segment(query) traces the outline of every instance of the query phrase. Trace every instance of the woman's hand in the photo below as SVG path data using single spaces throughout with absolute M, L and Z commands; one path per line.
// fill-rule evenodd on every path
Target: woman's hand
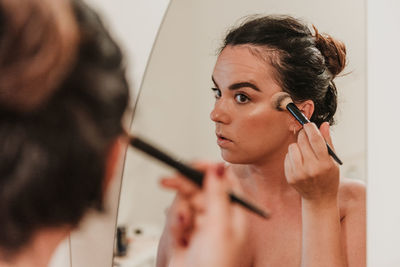
M 339 183 L 339 167 L 333 159 L 328 153 L 325 141 L 326 140 L 333 149 L 333 146 L 329 132 L 329 125 L 326 121 L 321 126 L 319 131 L 314 123 L 306 123 L 298 135 L 298 142 L 290 145 L 284 163 L 285 169 L 285 173 L 288 183 L 294 187 L 300 194 L 305 201 L 309 201 L 320 204 L 329 204 L 336 203 Z
M 231 183 L 226 176 L 223 164 L 219 164 L 201 163 L 196 166 L 206 172 L 203 189 L 198 188 L 185 178 L 178 176 L 161 180 L 163 186 L 172 189 L 177 190 L 177 196 L 173 204 L 168 213 L 167 231 L 169 231 L 169 245 L 172 248 L 169 253 L 168 266 L 175 267 L 197 266 L 202 267 L 229 267 L 234 266 L 236 259 L 240 254 L 240 248 L 243 242 L 245 235 L 245 223 L 244 212 L 236 205 L 232 205 L 226 192 Z
M 346 259 L 342 245 L 340 215 L 338 204 L 339 174 L 339 167 L 329 154 L 326 146 L 325 139 L 333 149 L 333 147 L 329 133 L 329 123 L 322 123 L 319 131 L 315 124 L 309 123 L 304 125 L 298 136 L 298 142 L 290 145 L 285 160 L 285 174 L 288 182 L 298 191 L 302 198 L 302 266 L 313 267 L 325 266 L 328 267 L 341 267 L 347 266 Z

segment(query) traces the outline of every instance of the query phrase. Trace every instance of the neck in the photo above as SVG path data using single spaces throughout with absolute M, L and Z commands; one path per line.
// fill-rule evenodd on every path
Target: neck
M 296 193 L 295 189 L 287 183 L 286 177 L 284 171 L 284 161 L 287 151 L 287 145 L 285 148 L 275 152 L 272 156 L 264 157 L 263 160 L 249 164 L 241 165 L 233 165 L 232 169 L 241 179 L 241 184 L 253 194 L 259 195 L 259 194 L 276 198 L 281 198 L 288 194 L 292 195 Z
M 70 229 L 69 227 L 63 227 L 59 228 L 40 230 L 34 235 L 30 242 L 21 249 L 15 256 L 10 259 L 5 259 L 7 260 L 0 259 L 0 267 L 29 267 L 33 266 L 38 267 L 44 267 L 48 266 L 49 262 L 54 251 L 61 242 L 63 240 L 68 236 Z

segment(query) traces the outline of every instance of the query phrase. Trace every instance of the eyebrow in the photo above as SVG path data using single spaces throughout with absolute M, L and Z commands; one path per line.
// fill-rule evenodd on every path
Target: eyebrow
M 257 91 L 261 92 L 261 90 L 254 84 L 250 82 L 239 82 L 237 83 L 231 84 L 228 88 L 228 89 L 233 90 L 237 90 L 241 88 L 245 88 L 246 87 L 251 88 Z M 219 87 L 215 80 L 213 76 L 212 75 L 212 80 L 215 86 L 219 88 Z

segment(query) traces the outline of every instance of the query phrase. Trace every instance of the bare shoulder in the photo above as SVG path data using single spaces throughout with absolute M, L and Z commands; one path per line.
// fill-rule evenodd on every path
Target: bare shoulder
M 362 181 L 351 179 L 346 178 L 342 178 L 340 182 L 339 189 L 339 204 L 341 209 L 345 209 L 347 210 L 353 208 L 360 208 L 365 207 L 366 195 L 366 186 Z

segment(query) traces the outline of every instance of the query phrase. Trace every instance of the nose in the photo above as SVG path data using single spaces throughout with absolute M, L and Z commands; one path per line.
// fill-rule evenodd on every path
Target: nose
M 226 104 L 227 103 L 224 103 L 222 99 L 219 99 L 215 104 L 213 109 L 210 114 L 210 116 L 211 120 L 217 123 L 229 124 L 231 122 L 230 115 L 227 109 Z

